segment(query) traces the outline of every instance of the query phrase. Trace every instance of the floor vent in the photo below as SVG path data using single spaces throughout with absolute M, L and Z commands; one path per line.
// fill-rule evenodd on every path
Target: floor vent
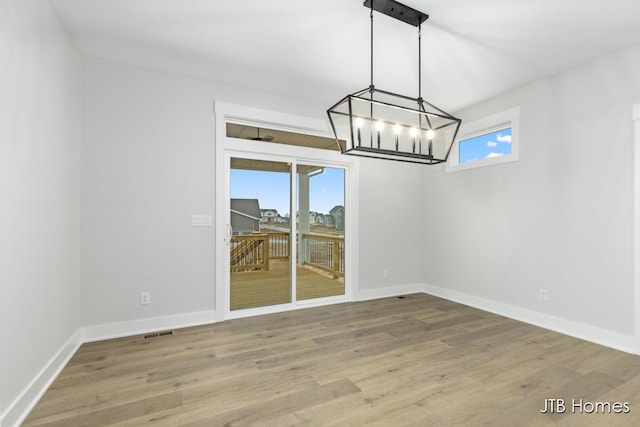
M 144 339 L 145 339 L 164 336 L 173 335 L 173 331 L 172 330 L 168 331 L 165 331 L 157 332 L 146 334 L 144 335 Z

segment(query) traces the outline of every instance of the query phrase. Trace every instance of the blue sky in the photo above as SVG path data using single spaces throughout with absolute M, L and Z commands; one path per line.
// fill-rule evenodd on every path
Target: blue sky
M 459 163 L 462 164 L 471 161 L 504 155 L 511 153 L 511 128 L 508 128 L 459 141 Z
M 289 206 L 289 173 L 231 169 L 231 198 L 258 198 L 261 209 L 277 209 L 281 216 L 290 215 Z M 335 205 L 344 205 L 344 170 L 335 168 L 325 168 L 323 174 L 312 176 L 310 180 L 310 210 L 322 213 L 328 213 Z

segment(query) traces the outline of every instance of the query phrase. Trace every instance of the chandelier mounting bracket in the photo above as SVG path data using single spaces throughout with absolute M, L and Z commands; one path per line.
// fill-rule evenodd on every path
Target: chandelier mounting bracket
M 394 0 L 367 0 L 363 3 L 365 7 L 370 8 L 378 12 L 397 19 L 413 26 L 418 27 L 429 18 L 429 15 L 407 6 Z

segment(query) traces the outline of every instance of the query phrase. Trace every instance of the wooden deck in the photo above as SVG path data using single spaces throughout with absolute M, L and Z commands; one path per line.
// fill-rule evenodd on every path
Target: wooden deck
M 231 272 L 231 299 L 230 304 L 231 310 L 237 310 L 291 302 L 289 264 L 289 260 L 272 260 L 267 271 L 262 270 L 245 272 Z M 326 273 L 309 268 L 297 267 L 297 286 L 296 291 L 298 300 L 304 300 L 332 296 L 343 295 L 345 291 L 343 278 L 334 279 Z

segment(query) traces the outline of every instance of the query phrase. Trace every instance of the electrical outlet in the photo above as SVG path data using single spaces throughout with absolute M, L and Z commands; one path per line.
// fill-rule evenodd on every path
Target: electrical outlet
M 391 276 L 390 275 L 389 269 L 383 269 L 383 278 L 387 279 Z
M 544 302 L 548 301 L 548 290 L 546 289 L 541 289 L 543 288 L 539 289 L 539 297 L 540 301 L 544 301 Z
M 151 296 L 150 292 L 141 292 L 140 297 L 140 304 L 143 305 L 147 305 L 151 303 Z

